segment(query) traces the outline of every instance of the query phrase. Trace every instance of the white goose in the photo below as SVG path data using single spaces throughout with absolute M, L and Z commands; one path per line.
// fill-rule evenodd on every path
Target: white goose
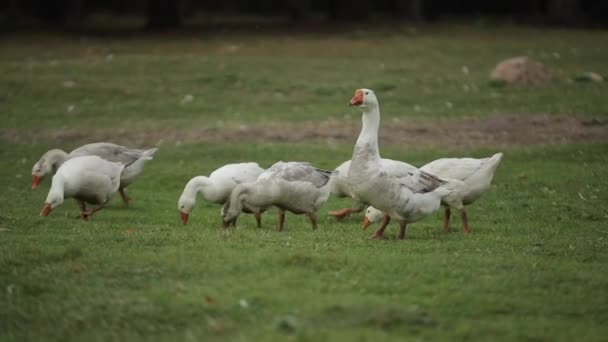
M 405 238 L 407 224 L 422 219 L 439 209 L 442 197 L 452 191 L 449 187 L 449 183 L 423 171 L 413 170 L 403 177 L 396 177 L 388 175 L 382 168 L 378 145 L 378 132 L 380 120 L 379 104 L 374 92 L 368 89 L 358 89 L 349 104 L 363 109 L 362 128 L 354 149 L 351 165 L 348 172 L 348 180 L 355 199 L 361 202 L 375 207 L 385 213 L 383 223 L 371 238 L 381 238 L 386 227 L 392 218 L 398 219 L 400 225 L 399 239 Z
M 450 232 L 450 225 L 451 207 L 461 212 L 461 219 L 463 226 L 463 231 L 468 234 L 471 230 L 469 225 L 465 207 L 480 198 L 482 194 L 490 189 L 491 183 L 496 170 L 501 161 L 503 153 L 497 153 L 488 158 L 479 159 L 469 158 L 442 158 L 429 163 L 419 169 L 450 181 L 457 180 L 461 182 L 458 186 L 458 190 L 450 193 L 442 198 L 442 205 L 446 206 L 444 216 L 443 227 L 444 231 Z M 378 222 L 383 216 L 382 212 L 375 208 L 369 207 L 366 212 L 364 220 L 364 229 L 374 222 Z
M 178 201 L 178 209 L 180 213 L 180 217 L 183 224 L 187 224 L 188 218 L 196 202 L 197 193 L 200 193 L 205 201 L 222 205 L 227 202 L 232 191 L 238 184 L 246 182 L 254 182 L 264 170 L 256 163 L 251 162 L 246 163 L 241 163 L 229 164 L 221 167 L 212 172 L 208 177 L 204 176 L 197 176 L 191 179 L 186 185 Z M 261 217 L 259 212 L 254 214 L 259 228 L 261 224 Z
M 503 153 L 497 153 L 488 158 L 479 159 L 469 158 L 444 158 L 433 161 L 421 167 L 420 169 L 427 172 L 442 178 L 456 179 L 461 181 L 465 184 L 462 190 L 453 194 L 448 195 L 443 201 L 446 207 L 444 218 L 444 231 L 450 231 L 450 216 L 451 214 L 450 207 L 460 211 L 464 231 L 468 233 L 470 230 L 465 206 L 471 204 L 481 197 L 481 195 L 490 189 L 493 177 L 503 157 Z
M 348 182 L 348 171 L 352 160 L 347 160 L 335 169 L 337 173 L 332 191 L 333 194 L 340 198 L 348 197 L 353 198 L 353 195 Z M 400 177 L 406 176 L 409 171 L 412 171 L 418 169 L 414 166 L 404 162 L 383 158 L 380 162 L 383 169 L 389 176 Z M 345 208 L 329 212 L 329 214 L 339 219 L 343 219 L 353 213 L 359 213 L 365 209 L 365 204 L 356 201 L 356 208 Z
M 225 228 L 233 223 L 244 208 L 257 212 L 271 206 L 279 207 L 279 217 L 278 230 L 283 231 L 286 210 L 296 214 L 305 214 L 309 217 L 313 229 L 317 229 L 316 212 L 320 206 L 327 201 L 330 192 L 332 171 L 328 171 L 316 168 L 307 163 L 299 162 L 285 162 L 279 161 L 262 173 L 256 182 L 239 184 L 233 191 L 222 215 Z
M 124 171 L 121 175 L 119 191 L 124 203 L 128 204 L 131 199 L 127 195 L 125 190 L 140 174 L 146 161 L 151 160 L 158 148 L 153 148 L 145 150 L 132 149 L 111 143 L 100 142 L 84 145 L 68 153 L 59 149 L 53 149 L 45 153 L 34 165 L 32 169 L 32 189 L 36 189 L 39 184 L 46 175 L 50 173 L 54 173 L 63 163 L 72 158 L 82 156 L 93 155 L 98 156 L 110 162 L 119 162 L 125 165 Z
M 53 209 L 62 204 L 65 198 L 75 198 L 79 203 L 81 210 L 81 217 L 85 220 L 94 213 L 102 209 L 109 200 L 112 194 L 119 190 L 120 182 L 120 177 L 125 165 L 121 163 L 110 162 L 97 156 L 83 156 L 70 159 L 61 165 L 52 179 L 52 184 L 43 208 L 40 213 L 40 216 L 47 216 Z M 99 206 L 87 212 L 86 203 L 95 204 Z

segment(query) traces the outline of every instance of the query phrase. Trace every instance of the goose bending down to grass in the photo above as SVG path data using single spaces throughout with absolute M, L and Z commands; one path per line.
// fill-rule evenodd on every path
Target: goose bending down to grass
M 124 164 L 116 162 L 110 162 L 97 156 L 82 156 L 69 159 L 60 166 L 52 179 L 52 184 L 44 205 L 39 216 L 48 216 L 50 212 L 63 203 L 65 198 L 74 198 L 78 201 L 81 211 L 81 217 L 86 220 L 94 213 L 102 209 L 114 193 L 118 191 L 120 184 L 120 178 L 124 168 Z M 97 207 L 87 211 L 86 203 L 97 205 Z
M 468 234 L 471 230 L 469 224 L 465 206 L 471 204 L 481 197 L 481 195 L 490 189 L 492 180 L 496 170 L 501 161 L 503 153 L 497 153 L 488 158 L 479 159 L 469 158 L 445 158 L 439 159 L 427 164 L 419 169 L 447 180 L 449 182 L 460 181 L 456 186 L 457 190 L 450 193 L 442 198 L 442 205 L 445 206 L 445 211 L 443 223 L 443 228 L 446 233 L 450 231 L 450 224 L 451 208 L 458 210 L 460 213 L 464 232 Z M 380 221 L 383 216 L 381 211 L 373 207 L 368 207 L 364 220 L 364 230 L 373 223 Z
M 320 206 L 326 202 L 329 196 L 333 172 L 316 168 L 307 163 L 299 162 L 284 162 L 280 161 L 262 173 L 256 182 L 239 184 L 232 192 L 229 202 L 225 206 L 222 215 L 225 228 L 234 222 L 238 217 L 243 208 L 248 208 L 252 211 L 258 212 L 273 205 L 279 209 L 278 231 L 283 231 L 286 210 L 296 214 L 306 214 L 309 218 L 313 229 L 317 229 L 317 222 L 316 213 Z
M 197 176 L 191 179 L 186 185 L 178 201 L 178 209 L 180 213 L 180 217 L 183 224 L 187 224 L 188 218 L 196 202 L 196 196 L 200 193 L 205 201 L 218 204 L 225 204 L 234 188 L 241 183 L 254 182 L 264 170 L 256 163 L 252 162 L 242 163 L 229 164 L 221 167 L 212 172 L 208 177 L 204 176 Z M 261 225 L 261 213 L 256 211 L 255 217 L 259 228 Z
M 347 197 L 354 198 L 348 182 L 348 171 L 351 164 L 351 160 L 346 161 L 336 168 L 337 175 L 335 177 L 334 185 L 332 191 L 337 197 L 342 198 Z M 382 169 L 386 171 L 389 176 L 400 177 L 406 176 L 408 172 L 417 170 L 416 166 L 407 163 L 384 158 L 380 161 Z M 354 213 L 359 213 L 365 209 L 365 204 L 355 201 L 357 205 L 353 208 L 344 208 L 339 210 L 331 211 L 328 214 L 333 216 L 340 220 Z
M 446 178 L 459 180 L 463 182 L 462 190 L 449 195 L 442 199 L 442 204 L 446 207 L 444 217 L 443 227 L 446 232 L 450 232 L 450 225 L 451 207 L 460 211 L 463 231 L 467 233 L 470 232 L 465 206 L 471 204 L 481 197 L 483 193 L 487 192 L 490 188 L 493 177 L 503 157 L 503 153 L 497 153 L 490 157 L 481 159 L 469 158 L 444 158 L 436 160 L 425 165 L 419 169 L 442 178 Z
M 84 145 L 68 153 L 59 149 L 52 149 L 45 153 L 34 165 L 32 169 L 32 189 L 36 189 L 45 176 L 50 173 L 55 173 L 61 165 L 70 159 L 75 157 L 92 155 L 100 157 L 108 161 L 122 163 L 125 167 L 120 179 L 120 186 L 118 190 L 125 204 L 129 204 L 130 198 L 125 191 L 128 186 L 137 179 L 143 170 L 145 162 L 152 159 L 158 148 L 145 149 L 147 150 L 132 149 L 111 143 L 99 142 Z
M 386 227 L 392 218 L 398 220 L 400 225 L 399 239 L 404 239 L 407 225 L 423 218 L 439 209 L 442 197 L 453 191 L 449 183 L 424 171 L 416 170 L 409 171 L 404 177 L 397 177 L 389 175 L 382 167 L 378 144 L 378 133 L 380 121 L 379 103 L 373 91 L 368 89 L 358 89 L 349 104 L 358 107 L 363 111 L 362 120 L 362 128 L 354 148 L 352 160 L 348 173 L 348 181 L 354 198 L 360 202 L 375 207 L 385 213 L 383 221 L 379 228 L 371 238 L 381 238 Z

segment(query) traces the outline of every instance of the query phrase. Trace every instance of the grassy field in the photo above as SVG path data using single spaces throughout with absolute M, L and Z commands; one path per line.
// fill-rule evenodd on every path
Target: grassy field
M 350 158 L 355 135 L 337 143 L 276 141 L 199 143 L 161 136 L 160 130 L 186 131 L 244 125 L 255 128 L 279 123 L 296 129 L 300 123 L 334 120 L 356 124 L 361 114 L 344 106 L 357 87 L 376 89 L 382 104 L 383 128 L 398 120 L 428 123 L 474 117 L 545 115 L 590 120 L 602 127 L 608 118 L 607 84 L 568 82 L 568 77 L 590 70 L 608 76 L 608 32 L 507 28 L 483 30 L 456 26 L 435 28 L 363 30 L 326 36 L 316 32 L 297 36 L 260 34 L 207 36 L 77 37 L 31 34 L 7 37 L 0 51 L 1 126 L 0 131 L 0 341 L 45 340 L 347 340 L 604 340 L 608 334 L 608 211 L 603 205 L 608 201 L 608 138 L 590 143 L 583 134 L 576 143 L 544 145 L 480 145 L 472 150 L 462 141 L 446 141 L 431 149 L 397 142 L 381 145 L 384 156 L 420 165 L 443 156 L 487 156 L 500 149 L 505 155 L 490 192 L 468 210 L 473 234 L 461 235 L 459 219 L 453 222 L 454 234 L 441 234 L 441 213 L 410 226 L 408 241 L 394 240 L 397 228 L 391 224 L 383 241 L 368 240 L 359 215 L 338 223 L 325 213 L 351 204 L 333 197 L 319 213 L 319 229 L 312 232 L 306 217 L 287 215 L 285 232 L 276 232 L 276 210 L 263 215 L 263 228 L 257 229 L 252 217 L 242 217 L 236 230 L 221 230 L 219 207 L 199 201 L 187 226 L 180 224 L 176 203 L 187 179 L 231 162 L 253 160 L 266 167 L 278 160 L 305 160 L 329 169 Z M 133 146 L 160 145 L 159 153 L 130 191 L 132 206 L 126 209 L 117 197 L 88 223 L 75 219 L 78 208 L 71 200 L 45 218 L 38 216 L 50 184 L 48 178 L 37 191 L 30 191 L 30 168 L 42 153 L 53 147 L 75 148 L 101 128 L 112 141 Z M 488 72 L 501 59 L 522 53 L 538 59 L 563 75 L 561 80 L 540 88 L 494 87 L 487 80 Z M 111 139 L 112 131 L 135 131 L 138 138 Z

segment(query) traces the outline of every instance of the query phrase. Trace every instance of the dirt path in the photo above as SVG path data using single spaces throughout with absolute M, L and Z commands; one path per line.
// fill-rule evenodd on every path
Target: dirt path
M 483 118 L 469 118 L 452 120 L 446 119 L 430 122 L 407 122 L 400 120 L 384 121 L 381 125 L 380 141 L 382 145 L 397 145 L 406 144 L 418 149 L 431 148 L 458 149 L 467 148 L 548 145 L 582 142 L 608 142 L 608 120 L 582 120 L 574 117 L 543 115 L 503 115 Z M 280 122 L 263 125 L 230 124 L 220 130 L 211 128 L 139 130 L 117 129 L 61 129 L 57 130 L 45 129 L 22 131 L 0 129 L 0 140 L 15 143 L 26 143 L 71 144 L 75 145 L 98 141 L 107 141 L 134 146 L 159 145 L 165 143 L 195 143 L 199 142 L 222 143 L 247 142 L 319 142 L 352 144 L 356 139 L 361 123 L 357 120 L 342 121 L 333 121 L 288 123 Z

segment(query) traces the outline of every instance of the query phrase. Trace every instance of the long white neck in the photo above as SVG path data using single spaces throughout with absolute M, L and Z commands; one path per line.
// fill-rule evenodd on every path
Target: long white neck
M 53 199 L 61 198 L 62 199 L 66 196 L 65 191 L 65 179 L 62 175 L 58 174 L 55 174 L 52 179 L 52 182 L 51 187 L 47 196 L 47 202 L 52 202 Z
M 184 190 L 184 194 L 190 197 L 195 200 L 197 193 L 201 193 L 203 197 L 206 201 L 217 203 L 222 202 L 225 196 L 220 190 L 217 185 L 212 182 L 208 177 L 204 176 L 198 176 L 191 179 L 187 184 Z
M 358 137 L 353 155 L 353 160 L 355 160 L 359 152 L 364 152 L 368 155 L 374 155 L 379 161 L 380 157 L 378 143 L 378 133 L 380 121 L 380 114 L 378 105 L 370 108 L 366 108 L 362 117 L 362 128 L 359 137 Z
M 45 159 L 48 166 L 52 172 L 56 172 L 59 167 L 66 161 L 69 159 L 69 155 L 64 151 L 59 149 L 55 149 L 48 151 L 43 158 L 44 159 Z

